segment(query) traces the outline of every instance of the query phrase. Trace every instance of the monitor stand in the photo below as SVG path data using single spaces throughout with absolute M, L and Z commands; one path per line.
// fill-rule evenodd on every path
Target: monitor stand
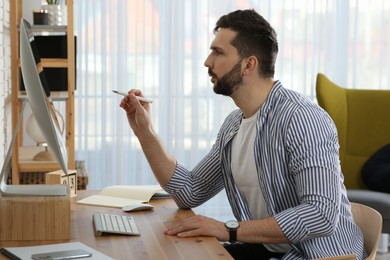
M 66 242 L 70 241 L 70 196 L 4 196 L 0 195 L 0 247 L 18 245 L 18 242 L 37 244 L 44 244 Z

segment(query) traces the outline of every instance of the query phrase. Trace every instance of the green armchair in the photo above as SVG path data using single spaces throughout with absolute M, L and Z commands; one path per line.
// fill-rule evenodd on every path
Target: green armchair
M 347 89 L 338 86 L 332 82 L 324 75 L 320 73 L 317 75 L 316 88 L 317 99 L 320 106 L 327 111 L 333 120 L 337 128 L 339 137 L 340 149 L 340 161 L 350 201 L 367 205 L 375 209 L 381 213 L 383 218 L 383 233 L 390 233 L 390 194 L 368 190 L 363 183 L 361 177 L 361 169 L 365 162 L 378 150 L 385 145 L 390 143 L 390 90 Z

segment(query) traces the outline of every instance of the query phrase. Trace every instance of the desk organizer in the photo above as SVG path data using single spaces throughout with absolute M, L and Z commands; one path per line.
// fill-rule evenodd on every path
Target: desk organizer
M 68 170 L 68 175 L 65 175 L 63 171 L 61 170 L 60 170 L 52 172 L 46 173 L 45 180 L 45 184 L 64 184 L 68 186 L 70 192 L 70 196 L 72 197 L 77 196 L 77 183 L 76 170 Z
M 22 197 L 10 196 L 0 196 L 0 244 L 11 241 L 19 242 L 33 241 L 36 243 L 47 243 L 66 242 L 70 240 L 70 196 L 26 196 Z

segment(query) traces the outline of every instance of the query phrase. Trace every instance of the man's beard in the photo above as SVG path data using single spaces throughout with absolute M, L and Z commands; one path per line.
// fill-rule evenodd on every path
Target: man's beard
M 209 74 L 214 76 L 218 79 L 214 87 L 214 92 L 217 94 L 221 94 L 226 96 L 230 96 L 241 86 L 243 81 L 243 77 L 241 73 L 241 59 L 230 71 L 220 78 L 217 78 L 217 76 L 209 70 Z

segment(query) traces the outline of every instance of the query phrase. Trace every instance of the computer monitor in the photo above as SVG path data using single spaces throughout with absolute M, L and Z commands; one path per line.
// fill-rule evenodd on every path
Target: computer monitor
M 22 19 L 20 27 L 20 61 L 23 78 L 28 99 L 33 113 L 40 129 L 45 137 L 50 149 L 54 154 L 57 160 L 65 174 L 68 174 L 68 170 L 67 165 L 68 161 L 66 147 L 61 133 L 53 104 L 50 99 L 50 91 L 48 87 L 38 51 L 30 25 L 26 20 Z
M 27 94 L 27 98 L 39 127 L 45 138 L 50 149 L 53 153 L 64 173 L 68 175 L 68 169 L 67 165 L 68 159 L 65 143 L 59 128 L 58 121 L 56 121 L 55 110 L 50 99 L 50 91 L 46 81 L 38 51 L 36 47 L 30 24 L 22 18 L 20 24 L 20 61 L 22 74 Z M 67 195 L 67 185 L 6 185 L 7 178 L 8 178 L 13 144 L 20 124 L 20 117 L 19 119 L 6 157 L 1 174 L 1 187 L 0 192 L 5 195 Z

